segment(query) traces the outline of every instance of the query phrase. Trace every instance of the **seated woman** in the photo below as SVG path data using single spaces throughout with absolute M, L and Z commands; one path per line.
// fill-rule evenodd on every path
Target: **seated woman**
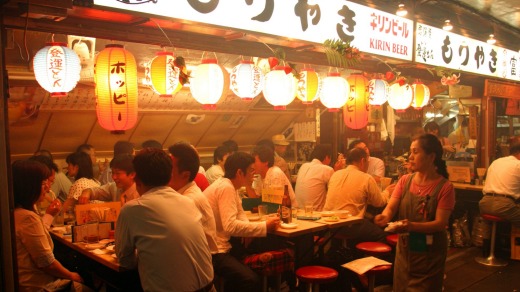
M 79 274 L 70 271 L 64 267 L 54 258 L 53 249 L 53 243 L 48 232 L 44 226 L 40 217 L 35 211 L 34 205 L 45 198 L 47 184 L 46 180 L 50 175 L 50 170 L 40 162 L 29 160 L 20 160 L 13 163 L 12 170 L 15 209 L 14 213 L 17 259 L 18 269 L 19 291 L 64 291 L 64 289 L 75 291 L 89 290 L 80 284 L 84 281 Z
M 68 164 L 68 168 L 67 166 L 69 176 L 74 176 L 75 180 L 69 191 L 67 200 L 63 203 L 63 210 L 67 210 L 69 206 L 74 206 L 84 190 L 88 188 L 99 187 L 100 183 L 94 178 L 94 173 L 92 167 L 92 161 L 89 155 L 84 152 L 76 152 L 71 154 L 66 157 L 66 161 Z

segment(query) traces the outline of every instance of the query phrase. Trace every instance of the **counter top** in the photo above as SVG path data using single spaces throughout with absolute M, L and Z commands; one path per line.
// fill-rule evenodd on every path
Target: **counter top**
M 453 185 L 455 189 L 466 190 L 468 190 L 482 192 L 483 188 L 483 185 L 475 185 L 460 183 L 452 182 Z

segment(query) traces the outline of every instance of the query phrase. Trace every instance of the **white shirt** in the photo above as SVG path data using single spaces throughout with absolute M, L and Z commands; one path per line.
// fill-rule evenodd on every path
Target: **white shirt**
M 513 156 L 508 156 L 497 159 L 491 163 L 487 171 L 485 183 L 483 190 L 483 193 L 493 193 L 506 195 L 510 195 L 516 198 L 520 198 L 520 160 Z
M 289 180 L 290 178 L 290 173 L 288 165 L 284 158 L 279 155 L 275 152 L 274 153 L 274 166 L 278 166 L 287 177 Z
M 192 199 L 181 195 L 169 187 L 163 186 L 151 189 L 140 197 L 125 204 L 122 208 L 116 224 L 115 243 L 116 253 L 121 267 L 131 269 L 137 265 L 143 291 L 195 291 L 204 287 L 212 281 L 214 276 L 211 256 L 201 222 L 201 216 Z
M 368 168 L 367 173 L 371 175 L 381 177 L 385 177 L 385 168 L 384 161 L 376 157 L 374 157 L 370 156 L 368 160 L 369 164 Z
M 298 207 L 298 202 L 296 201 L 296 197 L 291 183 L 285 174 L 278 166 L 273 166 L 268 169 L 265 178 L 262 179 L 262 188 L 268 188 L 271 186 L 280 186 L 289 185 L 289 193 L 291 201 L 291 207 Z
M 219 178 L 223 176 L 224 176 L 224 172 L 221 166 L 217 164 L 213 164 L 207 171 L 206 169 L 205 175 L 209 183 L 210 184 L 211 184 Z
M 266 222 L 249 222 L 242 205 L 242 200 L 236 191 L 232 183 L 229 179 L 222 177 L 209 186 L 203 193 L 207 198 L 213 211 L 216 224 L 217 234 L 217 244 L 219 253 L 228 253 L 232 247 L 229 241 L 231 237 L 265 237 L 267 234 L 267 229 Z
M 330 179 L 328 189 L 326 201 L 324 209 L 328 211 L 335 210 L 348 210 L 353 216 L 364 217 L 365 211 L 368 204 L 378 207 L 384 206 L 389 200 L 387 192 L 381 192 L 376 182 L 372 176 L 360 170 L 355 165 L 348 165 L 347 168 L 335 172 Z
M 299 206 L 304 206 L 312 203 L 314 210 L 320 211 L 324 208 L 327 191 L 327 185 L 334 171 L 330 166 L 323 164 L 319 159 L 313 159 L 311 162 L 305 163 L 299 169 L 295 188 L 296 198 Z
M 92 192 L 90 199 L 91 201 L 96 200 L 114 202 L 121 201 L 123 204 L 139 197 L 139 193 L 137 192 L 135 183 L 125 191 L 122 189 L 117 188 L 116 182 L 112 182 L 98 187 L 90 188 Z M 122 200 L 121 197 L 125 197 Z
M 202 224 L 206 237 L 210 251 L 213 254 L 218 253 L 218 250 L 216 238 L 216 225 L 214 215 L 208 200 L 197 185 L 192 181 L 185 185 L 185 186 L 178 190 L 179 193 L 192 199 L 200 212 L 202 216 Z
M 81 179 L 75 181 L 71 187 L 69 191 L 68 198 L 73 198 L 77 201 L 79 197 L 82 193 L 82 191 L 88 188 L 99 187 L 100 185 L 96 180 L 85 178 L 79 178 Z

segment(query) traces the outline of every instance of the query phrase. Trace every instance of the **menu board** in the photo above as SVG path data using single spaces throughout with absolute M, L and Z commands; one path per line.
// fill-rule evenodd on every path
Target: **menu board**
M 282 202 L 283 197 L 284 193 L 284 187 L 282 186 L 279 187 L 273 186 L 269 188 L 263 188 L 262 191 L 262 202 L 266 202 L 278 204 L 281 204 Z

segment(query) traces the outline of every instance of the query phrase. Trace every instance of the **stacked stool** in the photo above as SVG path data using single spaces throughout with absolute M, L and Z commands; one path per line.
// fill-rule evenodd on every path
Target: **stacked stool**
M 304 266 L 296 270 L 296 276 L 300 282 L 308 283 L 308 291 L 314 291 L 319 292 L 319 284 L 330 283 L 335 281 L 338 276 L 338 272 L 334 269 L 322 266 Z
M 386 240 L 390 246 L 391 245 L 392 247 L 396 247 L 397 246 L 398 238 L 399 238 L 398 234 L 391 234 L 387 236 L 386 235 Z
M 389 245 L 383 243 L 377 242 L 362 242 L 356 245 L 356 247 L 358 250 L 369 256 L 379 257 L 387 255 L 393 250 Z M 368 291 L 370 292 L 374 291 L 375 285 L 375 275 L 380 274 L 386 273 L 392 269 L 391 265 L 383 265 L 381 266 L 377 266 L 366 272 L 366 274 L 368 277 Z
M 499 217 L 493 215 L 487 214 L 482 214 L 483 219 L 487 220 L 492 222 L 492 231 L 490 241 L 490 252 L 488 257 L 480 257 L 474 258 L 477 262 L 484 265 L 497 267 L 500 266 L 507 266 L 508 262 L 505 260 L 496 258 L 494 254 L 495 245 L 496 229 L 497 222 L 502 222 L 507 221 Z

